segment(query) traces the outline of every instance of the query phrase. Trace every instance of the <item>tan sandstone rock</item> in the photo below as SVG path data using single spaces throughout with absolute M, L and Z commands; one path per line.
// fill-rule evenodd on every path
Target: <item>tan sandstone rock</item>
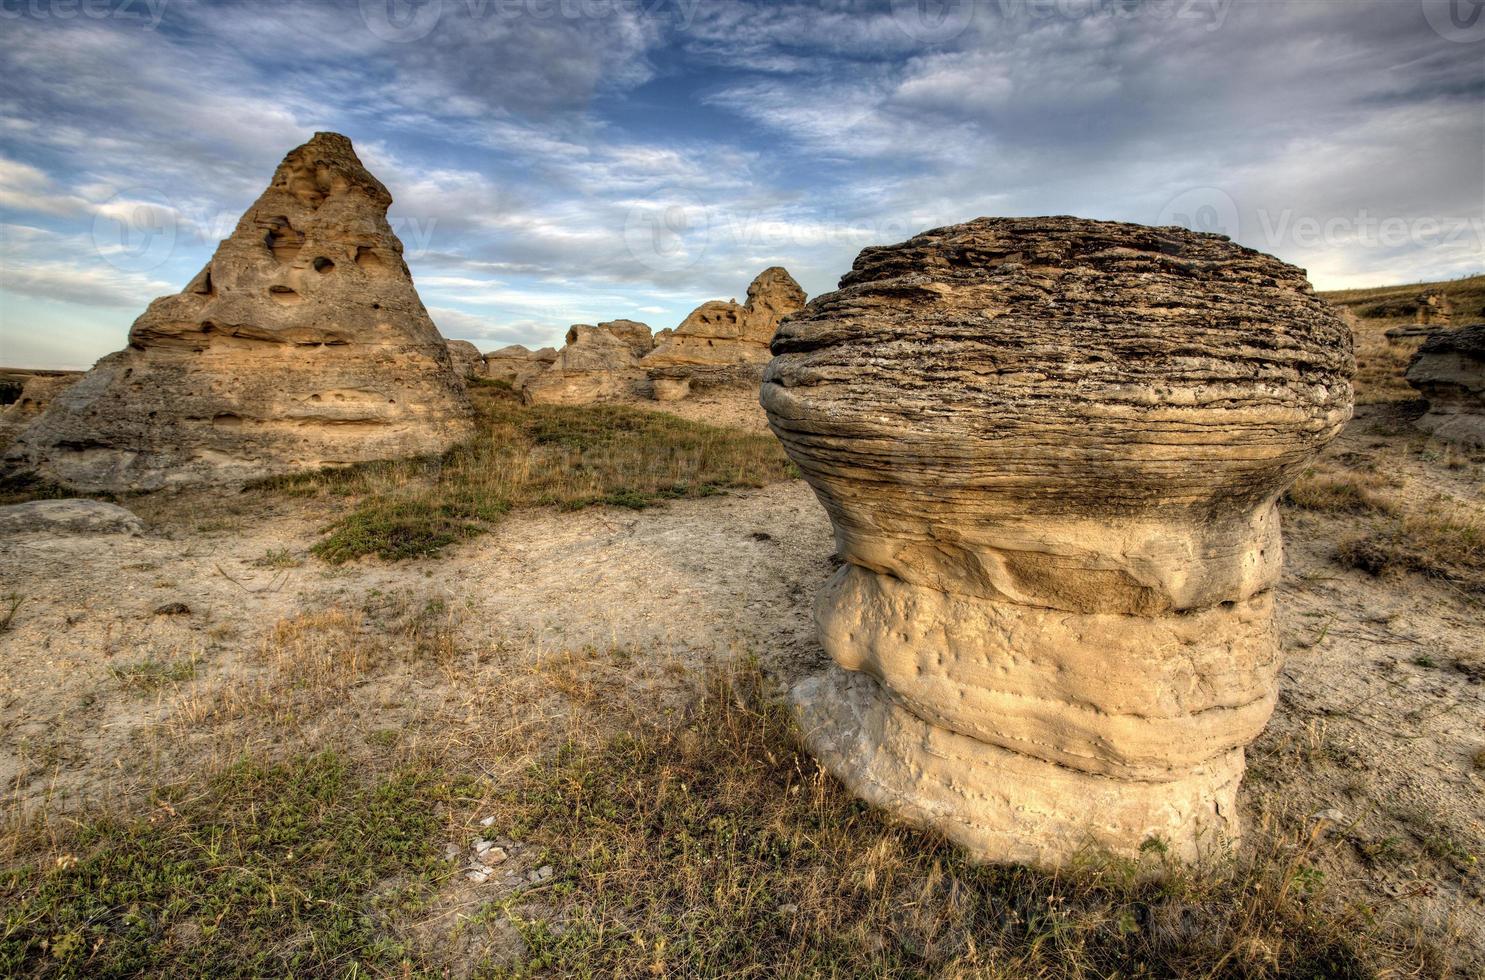
M 0 450 L 6 446 L 41 414 L 57 395 L 81 379 L 82 374 L 58 374 L 54 375 L 34 375 L 26 379 L 16 401 L 0 409 Z
M 555 348 L 548 347 L 533 351 L 521 345 L 509 345 L 484 355 L 484 376 L 510 385 L 519 391 L 529 380 L 548 368 L 556 360 L 558 353 Z
M 7 459 L 78 488 L 97 491 L 149 490 L 171 484 L 233 483 L 277 473 L 402 455 L 440 452 L 472 431 L 472 410 L 443 341 L 420 301 L 386 215 L 392 195 L 362 166 L 346 136 L 319 133 L 285 157 L 270 184 L 183 293 L 157 298 L 133 324 L 126 349 L 106 357 L 61 396 L 14 442 Z
M 577 324 L 568 329 L 566 344 L 549 367 L 526 382 L 522 391 L 524 400 L 532 404 L 583 404 L 620 399 L 633 395 L 644 381 L 644 373 L 640 369 L 633 336 L 622 337 L 603 325 Z
M 655 349 L 641 363 L 653 380 L 686 380 L 698 387 L 733 382 L 755 383 L 771 355 L 767 348 L 781 318 L 803 307 L 807 296 L 786 270 L 780 267 L 769 267 L 750 284 L 745 303 L 710 301 L 699 307 L 668 335 L 657 339 Z M 675 389 L 669 386 L 660 389 L 672 394 Z
M 1485 324 L 1476 324 L 1449 331 L 1435 332 L 1422 344 L 1411 360 L 1406 372 L 1406 380 L 1428 400 L 1428 411 L 1414 423 L 1437 438 L 1473 447 L 1485 447 Z
M 1204 842 L 1237 836 L 1235 800 L 1246 746 L 1264 726 L 1275 701 L 1280 653 L 1272 621 L 1272 590 L 1281 569 L 1277 497 L 1351 415 L 1351 330 L 1296 269 L 1215 235 L 1060 217 L 976 220 L 861 253 L 837 292 L 818 297 L 779 328 L 760 396 L 770 423 L 830 514 L 844 565 L 817 599 L 816 620 L 822 643 L 839 667 L 794 691 L 809 746 L 856 793 L 913 821 L 935 827 L 982 858 L 1060 865 L 1088 843 L 1129 855 L 1153 835 L 1189 859 Z
M 462 378 L 484 375 L 484 360 L 477 347 L 471 342 L 460 340 L 448 340 L 447 345 L 452 363 L 457 375 Z

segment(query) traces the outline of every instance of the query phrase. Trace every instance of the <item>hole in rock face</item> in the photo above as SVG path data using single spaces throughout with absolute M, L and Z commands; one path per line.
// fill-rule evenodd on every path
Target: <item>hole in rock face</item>
M 357 266 L 370 275 L 382 276 L 387 274 L 387 267 L 385 262 L 372 248 L 365 246 L 357 246 L 355 260 Z
M 272 299 L 281 305 L 295 305 L 303 301 L 303 297 L 289 286 L 275 285 L 270 287 L 269 294 Z
M 196 295 L 209 296 L 213 295 L 215 290 L 212 280 L 210 264 L 202 269 L 186 288 L 186 292 Z
M 243 419 L 237 415 L 228 413 L 224 413 L 213 416 L 212 425 L 216 427 L 237 427 L 242 425 Z
M 335 267 L 335 263 L 327 257 L 316 257 L 313 262 L 313 268 L 318 272 L 324 274 L 331 272 Z
M 293 229 L 286 217 L 277 217 L 269 220 L 269 227 L 264 240 L 266 246 L 278 262 L 285 263 L 292 261 L 297 255 L 303 243 L 304 236 Z

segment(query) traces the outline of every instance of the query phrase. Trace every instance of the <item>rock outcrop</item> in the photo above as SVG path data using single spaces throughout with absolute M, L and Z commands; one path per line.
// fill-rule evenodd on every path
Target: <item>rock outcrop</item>
M 519 391 L 530 380 L 551 366 L 559 355 L 555 348 L 547 347 L 533 351 L 521 345 L 509 345 L 484 355 L 484 376 L 507 384 Z
M 618 319 L 597 324 L 597 329 L 604 330 L 629 345 L 635 357 L 644 357 L 654 349 L 654 339 L 650 327 L 644 323 L 625 319 Z M 569 329 L 565 342 L 570 345 L 577 337 L 578 324 Z
M 612 332 L 607 324 L 594 325 L 578 324 L 571 327 L 566 336 L 566 343 L 550 367 L 526 382 L 522 391 L 524 400 L 531 404 L 582 404 L 623 399 L 634 395 L 644 382 L 644 373 L 639 367 L 635 334 L 631 331 Z M 615 321 L 626 325 L 633 321 Z
M 285 157 L 270 184 L 183 292 L 155 300 L 132 326 L 127 349 L 106 357 L 55 401 L 12 445 L 8 459 L 66 484 L 90 491 L 135 491 L 189 483 L 235 483 L 276 473 L 402 455 L 440 452 L 472 431 L 472 411 L 444 342 L 418 298 L 397 238 L 385 219 L 392 195 L 357 159 L 350 140 L 336 133 L 320 133 Z
M 471 342 L 460 340 L 449 340 L 447 344 L 451 360 L 456 374 L 462 378 L 476 377 L 484 375 L 484 359 L 476 346 Z
M 783 267 L 769 267 L 750 284 L 744 304 L 733 301 L 709 301 L 693 311 L 671 334 L 657 341 L 654 351 L 644 358 L 642 364 L 651 379 L 689 382 L 685 389 L 731 383 L 756 383 L 771 355 L 767 349 L 781 318 L 803 307 L 806 294 Z M 672 396 L 679 389 L 674 385 L 661 388 Z
M 1475 324 L 1454 330 L 1434 333 L 1419 347 L 1406 370 L 1406 380 L 1428 400 L 1428 411 L 1415 422 L 1422 429 L 1438 438 L 1472 447 L 1485 447 L 1485 324 Z
M 976 220 L 862 252 L 837 291 L 817 298 L 779 327 L 760 395 L 772 427 L 829 512 L 844 565 L 821 592 L 815 611 L 820 640 L 839 667 L 800 683 L 793 692 L 808 744 L 825 765 L 863 798 L 948 835 L 980 858 L 1058 866 L 1088 844 L 1131 855 L 1153 836 L 1189 859 L 1203 842 L 1237 835 L 1235 799 L 1246 745 L 1259 733 L 1274 706 L 1281 657 L 1271 613 L 1281 563 L 1277 497 L 1350 417 L 1351 331 L 1297 269 L 1217 235 L 1059 217 Z
M 97 500 L 77 498 L 32 501 L 0 507 L 0 533 L 9 534 L 85 535 L 98 534 L 122 534 L 139 535 L 145 527 L 139 517 L 121 506 Z
M 33 422 L 58 395 L 81 378 L 82 374 L 53 374 L 49 375 L 34 375 L 27 378 L 16 400 L 0 409 L 0 450 L 10 443 L 20 432 Z

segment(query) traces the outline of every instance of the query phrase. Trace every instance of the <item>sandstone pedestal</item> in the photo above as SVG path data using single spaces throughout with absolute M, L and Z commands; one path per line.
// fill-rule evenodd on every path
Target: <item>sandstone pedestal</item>
M 821 593 L 815 611 L 820 640 L 838 666 L 794 690 L 808 746 L 853 792 L 909 820 L 938 829 L 982 859 L 1059 865 L 1088 846 L 1131 855 L 1152 837 L 1187 859 L 1208 843 L 1237 837 L 1235 796 L 1245 748 L 1274 708 L 1280 654 L 1271 614 L 1281 560 L 1276 498 L 1350 416 L 1351 332 L 1295 268 L 1212 235 L 1068 218 L 982 219 L 862 252 L 838 291 L 816 299 L 779 327 L 761 395 L 772 426 L 831 516 L 844 565 Z

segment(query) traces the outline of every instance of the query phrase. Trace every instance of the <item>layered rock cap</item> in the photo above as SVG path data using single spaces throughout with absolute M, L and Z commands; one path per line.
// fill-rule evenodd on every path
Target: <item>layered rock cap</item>
M 843 566 L 818 598 L 816 618 L 822 644 L 841 668 L 801 683 L 795 693 L 811 749 L 859 795 L 948 834 L 982 858 L 1059 865 L 1090 843 L 1129 854 L 1154 835 L 1190 858 L 1201 840 L 1236 835 L 1235 797 L 1245 746 L 1261 730 L 1274 704 L 1279 657 L 1271 606 L 1281 558 L 1276 498 L 1351 415 L 1352 333 L 1297 269 L 1213 234 L 1058 217 L 974 220 L 861 253 L 837 291 L 817 298 L 779 326 L 760 395 L 771 425 L 831 516 Z
M 445 344 L 417 296 L 399 241 L 386 220 L 391 194 L 359 161 L 349 139 L 336 133 L 320 133 L 285 156 L 268 187 L 183 292 L 155 300 L 133 324 L 127 348 L 103 359 L 81 380 L 61 394 L 13 445 L 7 460 L 84 490 L 120 492 L 189 483 L 234 483 L 276 473 L 401 455 L 439 452 L 472 431 L 472 411 Z

